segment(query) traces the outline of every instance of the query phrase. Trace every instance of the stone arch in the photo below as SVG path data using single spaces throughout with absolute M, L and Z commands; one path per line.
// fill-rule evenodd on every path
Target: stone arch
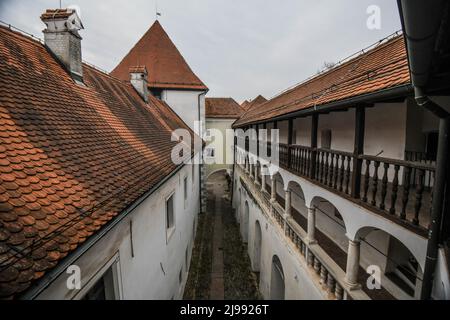
M 307 229 L 307 221 L 308 213 L 306 203 L 305 195 L 303 190 L 301 186 L 297 181 L 292 180 L 287 183 L 287 191 L 289 191 L 291 195 L 291 214 L 295 221 L 306 231 Z
M 383 287 L 392 293 L 398 292 L 399 289 L 410 298 L 420 298 L 420 291 L 421 291 L 424 262 L 419 259 L 409 247 L 393 235 L 382 229 L 367 226 L 359 229 L 356 233 L 355 239 L 360 240 L 360 262 L 363 267 L 373 265 L 379 267 L 385 279 L 382 279 Z M 390 281 L 385 281 L 387 277 Z M 402 298 L 401 296 L 396 296 Z
M 275 181 L 275 190 L 271 190 L 273 194 L 274 192 L 276 202 L 282 207 L 284 208 L 285 203 L 285 181 L 279 171 L 270 178 Z
M 335 205 L 326 199 L 319 196 L 315 196 L 310 203 L 310 207 L 315 213 L 315 239 L 322 249 L 345 271 L 346 269 L 347 253 L 349 241 L 347 234 L 347 229 L 346 222 L 343 218 L 340 212 Z
M 285 278 L 284 274 L 283 267 L 280 260 L 276 254 L 272 258 L 271 282 L 270 285 L 270 300 L 285 300 Z
M 255 225 L 254 235 L 253 254 L 253 269 L 256 273 L 260 271 L 261 260 L 262 244 L 262 231 L 259 220 L 256 220 Z
M 255 170 L 256 172 L 255 181 L 259 183 L 261 183 L 262 179 L 261 181 L 262 168 L 261 163 L 260 161 L 256 161 L 256 170 Z
M 210 177 L 211 177 L 216 174 L 222 173 L 223 172 L 226 176 L 227 172 L 227 169 L 225 168 L 220 168 L 222 169 L 217 169 L 209 173 L 206 179 L 206 181 L 208 181 Z

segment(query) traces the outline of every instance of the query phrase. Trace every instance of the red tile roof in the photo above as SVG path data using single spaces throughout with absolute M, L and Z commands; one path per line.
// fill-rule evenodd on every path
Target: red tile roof
M 206 98 L 205 100 L 206 118 L 226 118 L 237 119 L 242 113 L 244 111 L 236 101 L 232 98 Z
M 126 81 L 130 79 L 129 68 L 138 64 L 146 66 L 149 74 L 149 87 L 154 88 L 179 89 L 206 90 L 207 88 L 203 82 L 196 76 L 158 21 L 157 20 L 111 73 L 113 76 Z
M 301 110 L 323 105 L 348 98 L 371 93 L 404 85 L 410 84 L 410 75 L 403 36 L 395 36 L 364 53 L 334 68 L 288 90 L 256 108 L 245 113 L 234 125 L 235 127 L 258 122 L 262 122 L 278 116 Z
M 176 128 L 188 128 L 167 105 L 152 97 L 147 105 L 130 85 L 84 64 L 83 70 L 85 86 L 75 84 L 66 71 L 55 61 L 42 44 L 0 26 L 0 298 L 15 298 L 43 276 L 96 232 L 164 178 L 174 172 L 176 166 L 171 160 L 171 151 L 175 143 L 171 141 L 171 131 Z
M 246 108 L 249 103 L 249 102 L 250 101 L 246 100 L 242 102 L 240 106 L 244 109 L 246 110 Z
M 244 106 L 244 104 L 240 106 L 247 111 L 252 109 L 256 106 L 258 106 L 268 101 L 267 100 L 267 99 L 262 96 L 263 95 L 259 95 L 254 99 L 250 101 L 250 102 L 246 100 L 245 102 L 247 102 Z

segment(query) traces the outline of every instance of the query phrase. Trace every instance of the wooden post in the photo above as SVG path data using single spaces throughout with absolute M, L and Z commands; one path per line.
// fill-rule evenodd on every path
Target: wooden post
M 317 150 L 316 151 L 317 147 L 318 127 L 318 122 L 319 116 L 317 113 L 312 115 L 311 132 L 311 147 L 312 149 L 310 161 L 310 170 L 309 174 L 310 178 L 315 179 L 316 166 Z
M 364 153 L 364 145 L 365 123 L 365 106 L 357 106 L 355 114 L 355 133 L 353 163 L 352 178 L 351 193 L 351 197 L 359 199 L 360 197 L 361 172 L 363 160 L 358 157 Z

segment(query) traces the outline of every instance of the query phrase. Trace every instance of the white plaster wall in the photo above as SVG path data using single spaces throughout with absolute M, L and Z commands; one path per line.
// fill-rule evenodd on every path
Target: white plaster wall
M 231 126 L 236 119 L 228 119 L 210 118 L 206 118 L 206 129 L 210 129 L 217 130 L 217 134 L 222 136 L 210 139 L 212 140 L 206 142 L 208 147 L 213 147 L 215 150 L 215 158 L 205 158 L 206 166 L 206 175 L 207 177 L 212 173 L 222 169 L 225 169 L 229 171 L 232 167 L 233 160 L 233 152 L 234 136 L 231 130 Z
M 122 299 L 181 299 L 187 277 L 188 267 L 185 263 L 185 252 L 187 247 L 190 257 L 193 243 L 197 214 L 199 210 L 199 185 L 198 181 L 199 167 L 195 166 L 195 178 L 192 182 L 192 165 L 186 165 L 144 201 L 75 262 L 81 268 L 82 282 L 82 291 L 90 279 L 97 274 L 104 264 L 117 254 L 119 259 L 119 270 L 118 281 Z M 79 290 L 67 290 L 66 283 L 68 274 L 63 273 L 58 277 L 39 295 L 37 299 L 74 299 Z M 175 231 L 166 243 L 165 199 L 174 192 L 175 198 Z M 188 176 L 188 201 L 184 203 L 183 184 L 184 176 Z M 133 238 L 134 258 L 131 254 L 130 227 L 130 219 L 133 226 Z M 179 283 L 179 273 L 181 269 L 183 274 L 182 283 Z
M 198 97 L 202 92 L 200 91 L 174 90 L 163 90 L 161 95 L 161 99 L 167 103 L 181 118 L 190 128 L 194 130 L 194 122 L 199 120 Z M 200 117 L 203 122 L 204 127 L 205 115 L 205 96 L 203 93 L 200 97 Z

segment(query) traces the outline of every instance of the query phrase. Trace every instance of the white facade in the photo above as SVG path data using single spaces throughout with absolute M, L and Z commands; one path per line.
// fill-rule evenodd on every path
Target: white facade
M 205 91 L 176 90 L 163 90 L 161 94 L 161 99 L 168 104 L 177 115 L 193 130 L 196 128 L 194 126 L 196 121 L 202 121 L 202 130 L 204 129 L 205 115 Z
M 194 166 L 194 172 L 191 165 L 185 165 L 132 211 L 73 263 L 81 269 L 81 290 L 69 290 L 66 284 L 70 274 L 62 273 L 36 298 L 41 299 L 81 299 L 103 275 L 108 269 L 112 269 L 114 299 L 181 299 L 187 278 L 196 229 L 197 215 L 199 211 L 199 165 Z M 166 225 L 166 201 L 172 194 L 174 198 L 174 228 L 167 232 Z M 184 181 L 187 177 L 187 196 L 185 201 L 184 190 Z

